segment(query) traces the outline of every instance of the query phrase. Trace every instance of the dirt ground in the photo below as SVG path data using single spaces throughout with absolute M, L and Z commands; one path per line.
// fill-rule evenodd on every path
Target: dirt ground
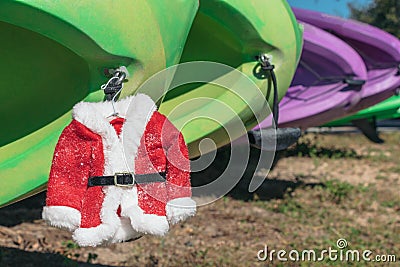
M 273 170 L 269 173 L 261 187 L 254 193 L 247 192 L 248 183 L 258 157 L 257 151 L 252 149 L 250 166 L 240 183 L 226 196 L 217 201 L 199 208 L 196 216 L 181 224 L 173 226 L 169 234 L 162 238 L 145 236 L 136 241 L 95 248 L 80 248 L 72 241 L 70 233 L 47 226 L 41 219 L 41 212 L 45 197 L 43 193 L 0 210 L 0 266 L 284 266 L 278 259 L 261 261 L 257 257 L 258 252 L 267 246 L 269 250 L 314 249 L 318 251 L 331 247 L 337 249 L 337 240 L 342 238 L 347 240 L 347 249 L 372 251 L 372 255 L 396 255 L 397 263 L 385 263 L 378 266 L 399 266 L 400 254 L 400 132 L 382 134 L 382 138 L 387 141 L 383 144 L 372 144 L 359 134 L 308 134 L 302 137 L 298 143 L 287 151 L 279 154 Z M 192 176 L 194 185 L 204 183 L 204 177 L 210 178 L 220 173 L 226 160 L 226 149 L 221 149 L 215 162 L 208 170 Z M 366 262 L 344 262 L 324 259 L 319 266 L 365 266 Z M 307 261 L 286 263 L 291 266 L 316 266 L 317 262 Z M 265 177 L 266 173 L 258 172 L 258 176 Z M 367 266 L 377 266 L 376 261 Z

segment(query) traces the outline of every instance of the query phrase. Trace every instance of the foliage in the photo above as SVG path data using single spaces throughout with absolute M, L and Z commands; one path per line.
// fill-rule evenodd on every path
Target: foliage
M 371 3 L 365 6 L 359 4 L 355 1 L 348 4 L 350 11 L 350 17 L 357 20 L 373 25 L 386 31 L 400 38 L 400 0 L 372 0 Z
M 300 157 L 323 158 L 328 158 L 335 159 L 350 158 L 359 159 L 361 158 L 354 149 L 348 148 L 336 148 L 332 146 L 322 146 L 316 143 L 315 140 L 311 140 L 306 138 L 301 138 L 296 144 L 285 151 L 282 154 L 287 157 Z
M 339 203 L 349 195 L 354 188 L 354 186 L 346 182 L 342 182 L 337 180 L 330 180 L 325 183 L 326 189 L 332 199 L 333 200 L 337 203 Z
M 74 241 L 70 240 L 66 240 L 68 241 L 63 241 L 62 244 L 64 246 L 68 249 L 74 249 L 79 248 L 79 244 L 78 246 Z

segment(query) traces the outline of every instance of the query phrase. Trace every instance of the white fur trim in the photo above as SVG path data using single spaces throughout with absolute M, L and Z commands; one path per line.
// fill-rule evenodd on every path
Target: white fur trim
M 144 214 L 142 209 L 137 206 L 130 206 L 124 210 L 123 215 L 129 217 L 131 221 L 132 228 L 141 233 L 150 234 L 159 236 L 163 236 L 167 233 L 169 229 L 169 225 L 167 220 L 165 216 L 160 216 L 152 214 Z
M 106 118 L 113 113 L 111 102 L 90 103 L 82 102 L 74 106 L 73 113 L 73 118 L 80 122 L 88 128 L 102 137 L 104 160 L 104 170 L 103 175 L 112 175 L 117 172 L 134 172 L 134 160 L 143 134 L 146 126 L 149 120 L 156 109 L 156 105 L 148 95 L 138 94 L 119 101 L 114 104 L 121 117 L 125 117 L 125 121 L 119 138 L 113 127 Z M 90 228 L 81 228 L 76 230 L 73 235 L 74 240 L 81 246 L 97 246 L 104 243 L 113 242 L 120 242 L 134 238 L 138 236 L 137 229 L 129 226 L 124 218 L 119 218 L 116 212 L 120 203 L 122 208 L 122 216 L 126 216 L 123 211 L 122 198 L 126 195 L 130 195 L 129 200 L 136 208 L 143 213 L 137 204 L 138 202 L 136 188 L 134 188 L 134 195 L 128 188 L 110 187 L 103 187 L 103 191 L 105 195 L 100 214 L 101 224 L 98 226 Z M 132 226 L 132 218 L 140 214 L 130 214 L 131 224 Z M 158 232 L 150 230 L 146 233 Z
M 128 112 L 130 114 L 126 118 L 126 120 L 122 128 L 121 136 L 124 146 L 124 150 L 125 158 L 129 159 L 132 163 L 132 173 L 134 170 L 134 162 L 133 160 L 137 153 L 138 148 L 140 144 L 141 139 L 144 133 L 146 126 L 153 114 L 156 110 L 156 106 L 153 100 L 149 96 L 142 94 L 137 94 L 132 100 L 130 104 Z
M 123 172 L 125 171 L 134 172 L 134 160 L 143 134 L 146 126 L 151 117 L 156 110 L 156 106 L 154 102 L 149 96 L 142 94 L 138 94 L 126 98 L 116 102 L 114 104 L 120 116 L 126 118 L 119 138 L 113 127 L 106 118 L 113 113 L 111 101 L 99 102 L 92 103 L 88 102 L 81 102 L 75 105 L 73 109 L 73 118 L 81 123 L 94 132 L 98 134 L 102 137 L 105 161 L 105 166 L 104 175 L 112 175 L 117 172 Z
M 137 190 L 136 185 L 130 189 L 125 191 L 122 198 L 121 205 L 121 215 L 130 218 L 132 228 L 136 231 L 142 233 L 155 235 L 162 236 L 166 234 L 169 229 L 169 225 L 167 220 L 165 216 L 160 216 L 152 214 L 145 214 L 143 210 L 139 207 L 138 200 Z
M 115 231 L 114 226 L 106 224 L 102 224 L 98 226 L 90 228 L 79 228 L 75 230 L 72 236 L 74 241 L 80 246 L 90 246 L 95 247 L 102 244 L 107 242 L 112 239 L 113 236 Z
M 42 214 L 42 218 L 51 226 L 73 231 L 80 226 L 81 216 L 80 212 L 73 208 L 65 206 L 47 206 L 43 208 Z
M 118 243 L 138 238 L 142 235 L 133 229 L 130 222 L 129 218 L 120 217 L 118 222 L 117 227 L 107 224 L 102 224 L 96 227 L 88 228 L 80 228 L 76 230 L 73 234 L 73 238 L 76 243 L 80 246 L 90 246 L 95 247 L 103 244 L 112 243 Z
M 143 235 L 139 233 L 132 228 L 131 224 L 130 219 L 125 217 L 121 217 L 121 225 L 117 230 L 114 236 L 111 241 L 111 243 L 117 243 L 126 241 L 139 238 L 139 237 Z
M 183 197 L 185 198 L 180 198 L 174 199 L 168 202 L 166 206 L 166 214 L 169 221 L 173 224 L 175 224 L 186 219 L 191 216 L 194 216 L 196 212 L 196 202 L 192 199 L 188 197 Z
M 120 202 L 121 196 L 121 188 L 115 187 L 103 187 L 103 191 L 105 195 L 102 205 L 100 216 L 102 222 L 99 226 L 88 228 L 80 228 L 76 230 L 73 235 L 73 238 L 76 243 L 81 246 L 97 246 L 112 239 L 115 234 L 117 230 L 121 225 L 120 219 L 117 214 L 117 210 Z

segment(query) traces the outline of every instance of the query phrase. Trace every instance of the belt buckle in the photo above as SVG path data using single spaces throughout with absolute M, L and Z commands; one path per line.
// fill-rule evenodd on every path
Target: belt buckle
M 133 176 L 134 177 L 132 173 L 126 172 L 122 172 L 118 173 L 115 173 L 114 176 L 114 185 L 120 187 L 130 187 L 134 186 L 134 180 Z M 131 175 L 132 179 L 132 183 L 126 184 L 119 184 L 117 178 L 119 176 L 124 176 L 127 175 Z

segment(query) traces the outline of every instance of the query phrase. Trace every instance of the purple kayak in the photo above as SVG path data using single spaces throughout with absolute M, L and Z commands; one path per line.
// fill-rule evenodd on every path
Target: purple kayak
M 345 19 L 313 11 L 293 8 L 294 12 L 298 19 L 323 29 L 337 36 L 354 48 L 360 54 L 364 61 L 368 71 L 368 79 L 361 92 L 361 100 L 355 105 L 346 111 L 348 113 L 353 113 L 373 105 L 393 95 L 395 91 L 400 85 L 399 65 L 400 61 L 400 40 L 388 33 L 373 26 L 355 21 Z
M 343 41 L 329 33 L 308 24 L 304 23 L 304 43 L 302 55 L 293 81 L 285 96 L 281 101 L 279 105 L 279 127 L 298 127 L 303 129 L 312 126 L 317 126 L 344 115 L 344 110 L 349 107 L 355 105 L 360 99 L 361 88 L 367 77 L 367 70 L 363 60 L 357 52 Z M 254 130 L 270 127 L 272 118 L 271 115 L 257 126 Z

